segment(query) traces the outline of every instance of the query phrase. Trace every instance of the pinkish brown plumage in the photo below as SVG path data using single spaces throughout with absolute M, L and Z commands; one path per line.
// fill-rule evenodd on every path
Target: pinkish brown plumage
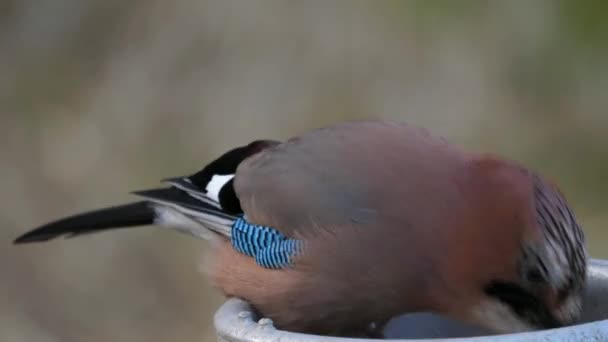
M 560 326 L 574 321 L 580 313 L 580 296 L 585 280 L 586 252 L 583 233 L 560 191 L 537 174 L 512 161 L 495 156 L 470 153 L 420 129 L 402 123 L 381 121 L 357 121 L 315 130 L 283 143 L 268 141 L 257 142 L 222 156 L 196 175 L 170 180 L 171 188 L 141 193 L 151 204 L 151 212 L 156 223 L 177 226 L 180 230 L 213 240 L 212 262 L 208 272 L 214 283 L 224 294 L 248 300 L 262 315 L 272 318 L 278 328 L 311 333 L 350 336 L 363 334 L 371 322 L 381 325 L 395 315 L 416 311 L 431 311 L 502 332 L 511 332 Z M 230 217 L 243 212 L 249 222 L 274 228 L 289 238 L 304 241 L 304 252 L 293 259 L 290 267 L 275 269 L 263 268 L 250 257 L 238 252 L 230 242 Z M 44 240 L 58 235 L 86 232 L 86 225 L 80 230 L 58 222 L 24 235 L 18 242 Z M 125 219 L 94 226 L 96 230 L 120 226 Z M 140 211 L 140 220 L 131 219 L 126 225 L 139 223 L 147 217 Z M 214 182 L 213 192 L 207 185 Z

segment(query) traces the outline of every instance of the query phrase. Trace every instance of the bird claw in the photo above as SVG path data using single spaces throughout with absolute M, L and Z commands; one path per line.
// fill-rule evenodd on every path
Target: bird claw
M 268 326 L 272 327 L 273 326 L 273 322 L 272 319 L 268 318 L 261 318 L 258 322 L 259 325 L 262 326 Z
M 366 330 L 364 335 L 368 338 L 379 339 L 383 339 L 384 335 L 383 330 L 384 324 L 380 324 L 376 322 L 370 322 Z
M 251 312 L 247 311 L 242 311 L 238 313 L 238 317 L 242 319 L 246 319 L 251 317 Z

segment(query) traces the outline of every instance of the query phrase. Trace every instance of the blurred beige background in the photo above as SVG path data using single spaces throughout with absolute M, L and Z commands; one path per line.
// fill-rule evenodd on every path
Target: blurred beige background
M 160 178 L 191 173 L 226 149 L 260 138 L 285 138 L 314 127 L 352 118 L 393 118 L 425 126 L 459 144 L 481 151 L 492 151 L 521 161 L 558 180 L 586 229 L 593 257 L 608 257 L 606 226 L 608 219 L 608 115 L 607 2 L 547 0 L 477 1 L 233 0 L 120 1 L 116 0 L 1 0 L 0 7 L 0 219 L 1 226 L 0 341 L 213 341 L 212 314 L 223 301 L 198 271 L 205 243 L 180 234 L 146 228 L 122 231 L 15 248 L 10 241 L 20 233 L 46 221 L 83 210 L 129 201 L 128 191 L 156 186 Z

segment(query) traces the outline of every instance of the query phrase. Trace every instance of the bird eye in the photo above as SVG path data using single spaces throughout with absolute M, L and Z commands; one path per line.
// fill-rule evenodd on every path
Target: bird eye
M 560 302 L 564 301 L 573 291 L 575 286 L 574 279 L 575 278 L 569 277 L 567 280 L 566 284 L 558 290 L 556 294 L 557 296 L 557 300 Z
M 527 280 L 533 283 L 542 283 L 545 279 L 538 268 L 532 268 L 526 272 L 525 276 Z

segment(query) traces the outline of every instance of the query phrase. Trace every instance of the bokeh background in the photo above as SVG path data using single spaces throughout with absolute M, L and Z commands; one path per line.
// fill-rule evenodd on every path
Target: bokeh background
M 373 0 L 220 0 L 130 1 L 108 0 L 0 0 L 0 269 L 0 341 L 213 341 L 212 314 L 223 301 L 199 271 L 205 243 L 180 234 L 146 228 L 114 232 L 45 244 L 16 247 L 10 243 L 19 233 L 59 216 L 129 200 L 128 191 L 156 186 L 160 178 L 191 173 L 226 149 L 260 138 L 286 138 L 314 127 L 354 118 L 396 118 L 419 125 L 473 150 L 495 152 L 523 162 L 557 180 L 574 207 L 586 231 L 593 257 L 607 257 L 608 189 L 608 26 L 606 1 L 522 0 L 499 1 Z

